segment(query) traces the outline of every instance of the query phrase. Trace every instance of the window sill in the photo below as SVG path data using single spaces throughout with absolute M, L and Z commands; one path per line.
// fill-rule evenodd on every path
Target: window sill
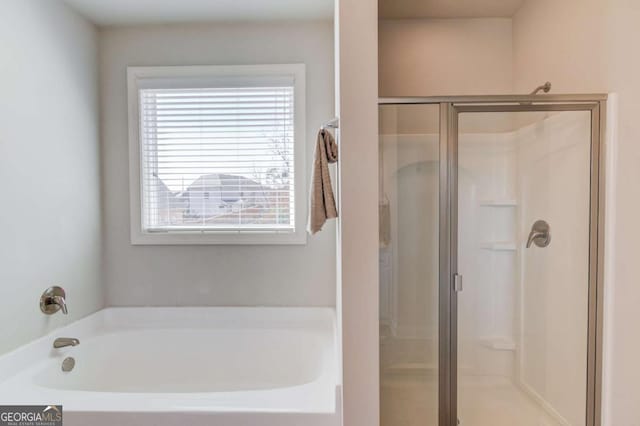
M 150 232 L 132 231 L 131 236 L 131 244 L 134 245 L 304 245 L 307 241 L 307 236 L 305 230 L 298 230 L 293 232 L 287 231 L 265 232 L 234 232 L 230 231 L 216 232 Z

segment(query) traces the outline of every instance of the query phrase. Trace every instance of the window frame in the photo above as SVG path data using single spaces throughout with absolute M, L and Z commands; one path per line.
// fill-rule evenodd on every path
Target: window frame
M 305 128 L 306 108 L 305 91 L 306 93 L 305 64 L 279 64 L 275 65 L 173 66 L 127 67 L 129 154 L 130 230 L 131 245 L 271 245 L 306 244 L 306 223 L 308 210 L 306 176 L 306 132 Z M 171 88 L 171 79 L 181 86 L 188 83 L 192 87 L 206 87 L 208 81 L 229 77 L 249 81 L 261 78 L 293 77 L 294 85 L 294 157 L 293 161 L 294 175 L 294 231 L 274 230 L 255 231 L 237 230 L 155 231 L 151 232 L 143 230 L 142 185 L 142 155 L 140 109 L 140 89 L 149 87 L 149 82 L 158 81 L 168 85 L 162 87 Z

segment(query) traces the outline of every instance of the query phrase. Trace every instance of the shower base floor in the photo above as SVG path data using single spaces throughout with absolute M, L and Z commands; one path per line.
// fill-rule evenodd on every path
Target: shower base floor
M 490 376 L 469 376 L 461 379 L 461 387 L 459 391 L 459 417 L 461 426 L 563 426 L 558 421 L 551 417 L 532 399 L 506 378 Z M 382 378 L 381 397 L 381 426 L 437 426 L 437 378 L 433 376 L 413 377 L 394 375 Z

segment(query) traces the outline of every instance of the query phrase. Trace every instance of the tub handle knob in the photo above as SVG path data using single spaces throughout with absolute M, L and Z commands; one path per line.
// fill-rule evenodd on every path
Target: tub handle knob
M 68 314 L 66 302 L 66 295 L 64 289 L 58 286 L 54 286 L 47 289 L 42 295 L 40 299 L 40 308 L 42 312 L 48 315 L 51 315 L 55 313 L 60 309 L 64 315 Z

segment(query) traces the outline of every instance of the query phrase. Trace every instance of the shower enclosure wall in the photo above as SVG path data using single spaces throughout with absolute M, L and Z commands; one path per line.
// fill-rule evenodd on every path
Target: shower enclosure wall
M 606 97 L 602 95 L 514 96 L 380 99 L 380 317 L 381 425 L 495 426 L 516 424 L 520 426 L 599 425 L 602 284 L 603 198 L 603 134 Z

